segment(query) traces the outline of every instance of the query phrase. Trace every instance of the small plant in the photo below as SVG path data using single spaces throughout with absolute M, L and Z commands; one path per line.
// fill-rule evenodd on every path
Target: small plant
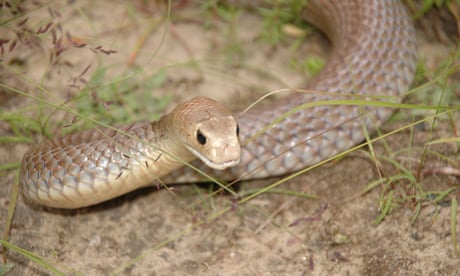
M 260 39 L 273 45 L 277 45 L 285 40 L 286 35 L 285 28 L 286 24 L 290 24 L 304 28 L 307 26 L 301 15 L 304 8 L 308 1 L 304 0 L 299 1 L 293 0 L 286 0 L 268 1 L 265 3 L 270 4 L 270 8 L 265 8 L 261 7 L 257 8 L 257 12 L 263 17 L 263 29 L 261 33 Z

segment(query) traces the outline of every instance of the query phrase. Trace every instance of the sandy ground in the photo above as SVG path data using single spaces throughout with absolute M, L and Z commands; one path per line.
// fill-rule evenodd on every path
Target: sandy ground
M 396 200 L 390 215 L 379 225 L 372 224 L 379 214 L 380 187 L 364 195 L 360 192 L 380 175 L 389 176 L 397 172 L 383 161 L 380 173 L 364 148 L 284 183 L 276 188 L 316 195 L 316 199 L 272 193 L 265 193 L 243 204 L 236 204 L 234 197 L 221 193 L 210 197 L 209 190 L 189 185 L 166 190 L 147 188 L 93 207 L 72 211 L 46 210 L 30 204 L 19 197 L 10 236 L 10 242 L 45 258 L 58 269 L 70 275 L 103 275 L 116 272 L 126 275 L 379 275 L 460 275 L 460 260 L 455 256 L 451 232 L 451 197 L 460 195 L 456 191 L 437 204 L 425 200 L 414 224 L 410 221 L 416 210 L 415 200 Z M 79 91 L 71 87 L 75 78 L 91 65 L 83 77 L 88 80 L 98 67 L 106 66 L 108 79 L 131 72 L 127 65 L 137 45 L 141 46 L 133 65 L 141 67 L 141 77 L 164 69 L 167 74 L 166 81 L 152 92 L 155 96 L 174 94 L 169 109 L 175 104 L 194 95 L 211 96 L 238 109 L 265 92 L 288 87 L 301 87 L 310 77 L 296 69 L 289 60 L 302 61 L 306 54 L 327 57 L 329 48 L 320 35 L 314 33 L 298 48 L 293 47 L 297 38 L 291 37 L 274 47 L 258 40 L 264 22 L 254 12 L 243 12 L 234 21 L 226 22 L 211 12 L 206 14 L 198 5 L 185 1 L 175 3 L 171 25 L 163 24 L 164 7 L 152 3 L 145 7 L 138 2 L 113 1 L 108 4 L 101 1 L 77 1 L 71 4 L 59 1 L 48 4 L 54 17 L 52 29 L 59 35 L 58 23 L 79 42 L 87 44 L 81 48 L 71 47 L 60 55 L 58 65 L 49 66 L 52 38 L 50 31 L 42 36 L 42 47 L 30 48 L 23 45 L 4 55 L 4 62 L 10 64 L 2 73 L 2 82 L 19 88 L 31 95 L 38 95 L 58 105 Z M 420 150 L 430 138 L 452 137 L 460 126 L 444 119 L 431 134 L 428 122 L 401 131 L 374 146 L 378 156 L 392 156 L 415 172 L 420 166 Z M 38 114 L 50 114 L 53 110 L 21 95 L 1 92 L 2 102 L 0 109 L 3 114 L 19 113 L 32 118 Z M 395 198 L 400 199 L 402 194 L 412 195 L 414 190 L 437 191 L 460 185 L 456 176 L 425 173 L 416 187 L 395 183 Z M 429 73 L 449 58 L 453 45 L 446 42 L 427 42 L 426 36 L 419 29 L 420 52 Z M 15 266 L 9 275 L 46 275 L 50 272 L 17 253 L 9 252 L 7 260 Z M 16 171 L 7 171 L 0 179 L 0 231 L 4 231 L 7 209 Z M 0 165 L 19 161 L 29 145 L 25 143 L 0 144 Z M 36 31 L 52 19 L 48 5 L 33 9 L 30 5 L 27 26 Z M 383 132 L 394 130 L 426 115 L 401 112 L 398 120 L 384 125 Z M 430 148 L 458 163 L 458 149 L 455 144 L 444 144 Z M 50 119 L 52 132 L 59 133 L 63 125 L 72 123 L 72 117 L 56 112 Z M 430 155 L 422 167 L 422 172 L 451 166 L 444 159 Z M 247 191 L 267 186 L 278 179 L 242 183 L 237 191 L 243 195 Z M 0 122 L 0 136 L 14 133 L 6 119 Z M 99 50 L 104 49 L 118 51 L 107 56 Z M 459 79 L 454 74 L 448 81 L 449 86 Z M 134 118 L 149 119 L 151 114 L 144 113 Z M 39 92 L 37 83 L 51 93 Z M 13 70 L 24 75 L 14 78 Z M 34 139 L 42 138 L 35 132 Z

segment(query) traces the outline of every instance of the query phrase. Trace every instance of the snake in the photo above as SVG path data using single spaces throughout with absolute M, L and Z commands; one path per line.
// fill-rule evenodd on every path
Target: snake
M 221 104 L 209 98 L 197 97 L 180 104 L 170 113 L 153 122 L 134 123 L 117 128 L 101 127 L 71 134 L 37 143 L 26 152 L 21 163 L 19 176 L 24 197 L 32 203 L 54 208 L 78 208 L 97 204 L 145 186 L 161 183 L 189 183 L 206 179 L 197 167 L 216 179 L 231 180 L 241 180 L 265 178 L 283 175 L 297 171 L 331 157 L 360 143 L 371 133 L 383 124 L 396 109 L 389 106 L 374 104 L 380 102 L 400 103 L 412 84 L 416 70 L 417 48 L 415 29 L 406 8 L 400 0 L 309 0 L 300 15 L 321 30 L 329 39 L 332 45 L 331 53 L 324 67 L 302 90 L 290 89 L 287 95 L 237 114 L 233 114 Z

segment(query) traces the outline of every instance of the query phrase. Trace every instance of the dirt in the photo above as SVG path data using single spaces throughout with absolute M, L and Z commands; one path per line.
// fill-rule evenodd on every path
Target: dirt
M 437 191 L 459 186 L 459 178 L 442 173 L 440 169 L 453 167 L 444 158 L 431 156 L 421 163 L 420 149 L 432 138 L 453 137 L 460 124 L 443 119 L 431 134 L 429 121 L 400 131 L 373 146 L 377 156 L 392 156 L 416 172 L 419 167 L 422 171 L 417 186 L 404 186 L 399 182 L 395 183 L 395 201 L 389 215 L 379 224 L 372 223 L 380 214 L 381 185 L 367 194 L 361 194 L 367 185 L 380 177 L 395 174 L 395 170 L 385 161 L 378 170 L 366 147 L 281 184 L 276 188 L 315 195 L 315 199 L 276 193 L 264 193 L 242 204 L 236 204 L 235 198 L 227 194 L 210 195 L 209 190 L 190 185 L 159 190 L 155 187 L 146 188 L 93 207 L 70 211 L 45 209 L 31 204 L 19 197 L 9 240 L 13 244 L 43 257 L 56 268 L 70 275 L 103 275 L 115 272 L 126 275 L 384 275 L 460 275 L 460 261 L 454 251 L 451 227 L 451 198 L 460 196 L 457 190 L 437 204 L 426 198 L 414 223 L 416 200 L 402 200 L 401 194 L 410 196 L 414 189 Z M 50 67 L 51 36 L 45 32 L 41 47 L 21 45 L 3 55 L 8 67 L 24 74 L 19 78 L 10 70 L 3 70 L 2 82 L 59 105 L 79 89 L 69 89 L 77 75 L 88 80 L 99 66 L 106 66 L 108 76 L 120 76 L 129 71 L 128 64 L 136 46 L 141 45 L 134 63 L 145 74 L 166 70 L 168 75 L 164 84 L 150 92 L 156 95 L 174 94 L 167 111 L 176 103 L 196 95 L 211 96 L 240 110 L 249 102 L 266 92 L 287 87 L 301 87 L 311 77 L 292 66 L 292 60 L 303 61 L 306 55 L 327 57 L 330 48 L 320 35 L 313 33 L 297 49 L 294 45 L 300 37 L 287 37 L 284 42 L 272 46 L 259 40 L 265 22 L 254 12 L 242 12 L 234 21 L 226 22 L 214 12 L 203 12 L 203 6 L 185 1 L 175 3 L 170 25 L 160 22 L 166 8 L 159 2 L 150 3 L 117 1 L 109 3 L 86 1 L 56 1 L 44 6 L 28 6 L 28 25 L 35 30 L 45 25 L 54 13 L 53 26 L 58 34 L 57 22 L 83 47 L 79 48 L 67 45 L 68 49 L 60 54 L 58 63 Z M 448 61 L 454 47 L 451 41 L 436 42 L 425 36 L 423 30 L 419 29 L 420 53 L 428 72 L 434 71 L 444 61 Z M 40 106 L 35 100 L 19 94 L 0 92 L 2 114 L 20 112 L 26 116 L 52 112 L 52 108 Z M 10 250 L 7 260 L 15 266 L 8 275 L 46 275 L 52 273 L 16 252 Z M 0 229 L 3 233 L 16 171 L 11 170 L 2 174 L 0 194 Z M 0 164 L 18 162 L 29 146 L 25 143 L 6 143 L 0 145 Z M 426 114 L 413 116 L 411 112 L 400 112 L 398 119 L 385 125 L 381 131 L 387 132 L 406 125 Z M 442 144 L 430 148 L 458 163 L 458 150 L 455 144 Z M 242 195 L 247 191 L 268 186 L 279 179 L 270 179 L 242 183 L 237 191 Z M 72 117 L 58 112 L 51 117 L 52 133 L 59 133 L 63 124 L 72 124 Z M 12 135 L 13 131 L 6 120 L 0 123 L 0 136 Z M 458 83 L 458 76 L 453 75 L 447 83 Z M 41 84 L 49 93 L 40 92 L 36 84 Z M 22 63 L 13 65 L 12 59 Z M 42 138 L 35 132 L 34 139 Z M 460 220 L 458 209 L 455 216 Z

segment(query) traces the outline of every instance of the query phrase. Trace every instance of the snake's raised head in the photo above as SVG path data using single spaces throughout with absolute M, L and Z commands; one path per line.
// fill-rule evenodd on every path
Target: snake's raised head
M 204 162 L 210 167 L 215 169 L 222 170 L 239 164 L 240 160 L 241 150 L 239 140 L 239 130 L 238 125 L 233 115 L 221 104 L 211 99 L 202 97 L 196 97 L 177 106 L 172 113 L 175 114 L 173 119 L 175 126 L 179 132 L 178 136 L 187 149 Z

